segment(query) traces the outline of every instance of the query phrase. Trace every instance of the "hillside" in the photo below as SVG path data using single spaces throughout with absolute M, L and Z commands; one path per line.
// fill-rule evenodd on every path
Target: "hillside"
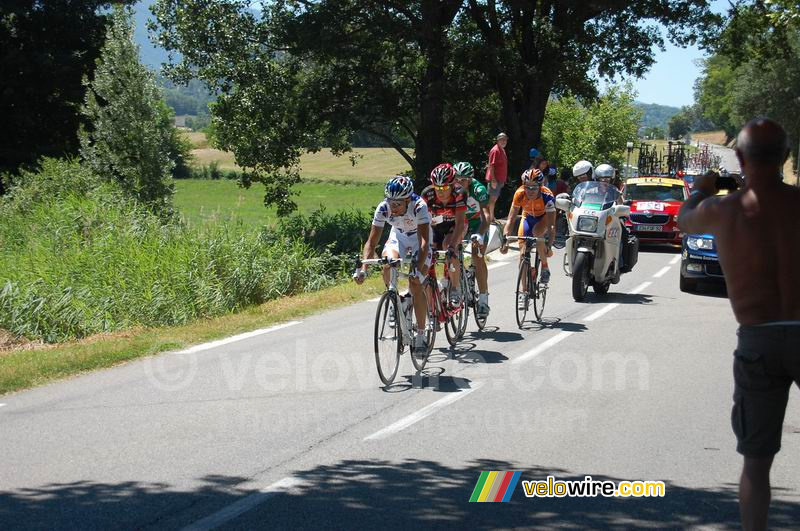
M 635 106 L 643 112 L 643 116 L 641 122 L 641 128 L 646 129 L 652 127 L 657 127 L 666 130 L 670 119 L 676 114 L 680 112 L 681 108 L 656 104 L 651 104 L 636 102 Z

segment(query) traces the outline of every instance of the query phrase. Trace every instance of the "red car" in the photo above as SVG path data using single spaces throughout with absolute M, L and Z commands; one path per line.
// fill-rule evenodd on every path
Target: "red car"
M 641 243 L 652 244 L 666 244 L 681 245 L 682 234 L 677 225 L 677 218 L 682 203 L 688 198 L 689 192 L 688 187 L 684 180 L 670 177 L 651 176 L 634 178 L 627 180 L 624 193 L 626 202 L 631 208 L 631 212 L 626 224 L 631 233 L 639 238 Z

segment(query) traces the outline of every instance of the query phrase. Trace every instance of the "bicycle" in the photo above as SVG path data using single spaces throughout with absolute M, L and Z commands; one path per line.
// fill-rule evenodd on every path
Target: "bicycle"
M 467 314 L 464 320 L 465 324 L 468 319 L 469 309 L 471 309 L 477 326 L 479 330 L 483 330 L 486 324 L 486 317 L 478 317 L 477 307 L 479 300 L 476 277 L 476 269 L 474 263 L 474 257 L 483 258 L 483 252 L 481 251 L 478 239 L 471 237 L 470 240 L 466 240 L 462 241 L 462 246 L 470 245 L 470 251 L 468 251 L 473 258 L 470 263 L 470 266 L 465 270 L 461 267 L 465 277 L 466 291 L 463 292 L 465 298 L 464 302 Z
M 378 373 L 381 380 L 387 386 L 393 382 L 399 367 L 399 357 L 408 345 L 413 366 L 418 371 L 423 371 L 435 341 L 437 316 L 433 311 L 432 300 L 425 293 L 428 300 L 425 332 L 428 350 L 423 354 L 414 353 L 414 339 L 419 330 L 413 306 L 412 294 L 400 295 L 397 286 L 400 277 L 409 278 L 415 276 L 415 259 L 397 259 L 384 257 L 377 259 L 356 259 L 356 271 L 363 265 L 390 265 L 390 284 L 379 300 L 376 314 L 374 330 L 374 349 Z M 399 271 L 400 266 L 405 263 L 411 263 L 409 274 Z
M 435 311 L 437 322 L 444 325 L 446 338 L 451 346 L 455 346 L 465 333 L 467 317 L 465 313 L 466 306 L 462 297 L 461 303 L 455 307 L 451 307 L 449 303 L 452 286 L 449 273 L 455 270 L 449 262 L 454 255 L 453 251 L 434 251 L 434 265 L 430 268 L 427 281 L 428 291 L 427 296 L 434 301 Z M 447 280 L 446 289 L 441 289 L 436 278 L 436 263 L 444 264 L 443 278 Z M 463 273 L 460 277 L 461 294 L 466 293 L 466 280 Z M 459 252 L 459 260 L 461 269 L 463 272 L 463 253 Z
M 540 323 L 545 305 L 548 285 L 540 282 L 540 258 L 536 246 L 538 237 L 524 237 L 508 236 L 505 241 L 522 241 L 526 243 L 524 252 L 520 261 L 516 287 L 516 318 L 518 327 L 522 328 L 532 300 L 534 315 L 537 321 Z M 536 253 L 532 269 L 531 267 L 531 252 Z

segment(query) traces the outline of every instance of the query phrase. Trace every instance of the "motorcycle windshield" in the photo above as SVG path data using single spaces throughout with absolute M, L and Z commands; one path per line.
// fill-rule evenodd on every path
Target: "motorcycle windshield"
M 577 207 L 587 208 L 597 210 L 604 210 L 612 207 L 621 195 L 618 189 L 609 183 L 598 181 L 587 181 L 577 185 L 573 192 L 573 205 Z

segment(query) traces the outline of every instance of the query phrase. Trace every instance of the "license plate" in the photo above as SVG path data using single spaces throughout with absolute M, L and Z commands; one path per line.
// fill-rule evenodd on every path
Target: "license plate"
M 638 231 L 661 232 L 662 230 L 662 226 L 660 225 L 637 225 L 633 228 Z

